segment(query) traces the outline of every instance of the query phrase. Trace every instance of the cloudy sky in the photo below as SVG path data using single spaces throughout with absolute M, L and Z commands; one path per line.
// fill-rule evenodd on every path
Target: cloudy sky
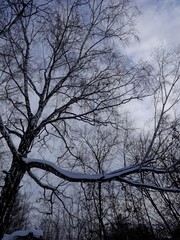
M 180 0 L 136 0 L 136 3 L 141 13 L 137 20 L 137 27 L 139 34 L 140 42 L 132 45 L 126 50 L 128 54 L 136 60 L 142 58 L 148 60 L 153 50 L 159 46 L 167 47 L 171 47 L 174 45 L 180 44 Z
M 140 42 L 134 43 L 125 50 L 129 57 L 136 61 L 140 59 L 147 60 L 151 60 L 152 52 L 157 48 L 161 46 L 168 49 L 179 44 L 180 46 L 180 0 L 136 0 L 136 4 L 141 12 L 141 14 L 138 18 L 136 27 L 139 33 Z M 128 107 L 131 113 L 133 113 L 133 118 L 137 127 L 142 128 L 146 125 L 147 127 L 147 121 L 152 115 L 153 108 L 151 99 L 146 99 L 142 101 L 135 101 L 130 103 Z M 133 111 L 130 110 L 133 109 Z

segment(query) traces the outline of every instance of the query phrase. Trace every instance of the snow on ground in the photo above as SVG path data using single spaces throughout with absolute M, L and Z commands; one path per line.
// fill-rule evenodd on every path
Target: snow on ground
M 27 235 L 32 233 L 33 235 L 33 237 L 40 238 L 44 237 L 43 236 L 43 234 L 42 230 L 28 229 L 30 230 L 26 230 L 16 231 L 10 234 L 5 234 L 3 238 L 1 239 L 4 240 L 14 240 L 19 237 L 23 237 L 27 236 Z

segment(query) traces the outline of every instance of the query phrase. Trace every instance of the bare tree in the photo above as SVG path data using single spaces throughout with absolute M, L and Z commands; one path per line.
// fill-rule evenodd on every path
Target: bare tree
M 148 86 L 152 79 L 152 68 L 145 64 L 132 65 L 119 49 L 136 36 L 134 28 L 134 19 L 138 10 L 132 6 L 130 0 L 99 0 L 49 1 L 42 4 L 42 1 L 6 1 L 8 12 L 13 13 L 6 24 L 2 26 L 0 46 L 0 72 L 1 76 L 0 83 L 1 108 L 0 127 L 1 135 L 12 153 L 11 166 L 5 177 L 5 183 L 1 191 L 0 204 L 1 213 L 0 220 L 0 237 L 6 232 L 7 226 L 15 197 L 17 193 L 22 179 L 26 172 L 42 188 L 50 190 L 53 194 L 57 194 L 57 187 L 48 182 L 44 182 L 31 170 L 36 169 L 45 171 L 69 182 L 102 182 L 114 180 L 132 185 L 168 191 L 179 191 L 179 187 L 169 187 L 144 181 L 142 177 L 152 173 L 157 175 L 168 174 L 177 169 L 178 161 L 169 166 L 160 166 L 152 154 L 152 149 L 159 134 L 161 124 L 165 120 L 165 115 L 179 99 L 179 97 L 168 107 L 168 100 L 173 92 L 179 78 L 179 66 L 176 60 L 165 64 L 171 64 L 172 70 L 168 73 L 174 76 L 173 81 L 165 81 L 166 75 L 158 75 L 164 71 L 165 56 L 159 63 L 160 70 L 157 75 L 160 90 L 156 91 L 156 98 L 159 102 L 159 93 L 161 93 L 161 105 L 158 101 L 158 110 L 161 109 L 156 118 L 154 133 L 145 154 L 138 159 L 137 163 L 108 173 L 100 173 L 92 175 L 81 173 L 73 173 L 71 168 L 63 171 L 62 166 L 68 166 L 67 162 L 71 162 L 72 157 L 78 160 L 78 156 L 74 156 L 72 149 L 74 144 L 71 132 L 72 126 L 79 124 L 84 125 L 88 124 L 95 125 L 95 123 L 114 126 L 117 119 L 119 106 L 127 103 L 132 100 L 141 98 L 149 94 L 150 90 Z M 35 156 L 43 155 L 43 150 L 46 156 L 53 152 L 51 160 L 47 161 L 35 158 Z M 62 165 L 58 165 L 68 151 L 69 157 Z
M 75 136 L 77 145 L 79 145 L 78 153 L 73 155 L 79 156 L 78 164 L 74 162 L 73 165 L 80 168 L 84 170 L 84 173 L 89 174 L 102 174 L 112 167 L 112 159 L 116 157 L 118 151 L 118 147 L 120 147 L 120 138 L 116 129 L 111 129 L 109 126 L 108 128 L 100 125 L 96 125 L 95 127 L 91 127 L 83 129 L 78 129 L 78 130 Z M 110 189 L 112 187 L 109 183 L 107 184 L 103 184 L 100 182 L 97 183 L 81 184 L 83 191 L 81 203 L 84 207 L 85 214 L 84 219 L 90 218 L 89 223 L 89 232 L 93 233 L 100 239 L 105 239 L 106 237 L 105 220 L 107 223 L 106 217 L 109 207 L 110 198 L 107 194 L 107 189 L 109 185 Z

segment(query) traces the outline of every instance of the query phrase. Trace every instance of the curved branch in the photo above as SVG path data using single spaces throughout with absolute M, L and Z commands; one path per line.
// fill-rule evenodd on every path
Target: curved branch
M 126 177 L 133 174 L 137 174 L 141 172 L 150 172 L 158 174 L 161 174 L 170 173 L 170 170 L 168 168 L 164 169 L 163 168 L 147 167 L 141 167 L 141 164 L 136 165 L 122 168 L 119 169 L 108 173 L 98 174 L 86 174 L 75 172 L 68 171 L 61 168 L 57 166 L 53 163 L 45 160 L 37 159 L 33 159 L 23 158 L 24 161 L 30 169 L 32 168 L 36 168 L 47 171 L 51 173 L 60 178 L 70 182 L 100 182 L 115 181 L 124 182 L 137 187 L 146 187 L 152 189 L 165 191 L 172 192 L 180 192 L 180 188 L 164 187 L 152 185 L 147 183 L 139 182 L 136 180 L 131 180 L 124 178 Z
M 180 192 L 180 188 L 165 187 L 157 186 L 150 184 L 147 183 L 147 184 L 141 182 L 129 180 L 130 179 L 120 178 L 119 181 L 122 182 L 126 183 L 132 186 L 145 188 L 146 189 L 151 189 L 160 191 L 169 192 L 173 192 L 175 193 Z
M 50 191 L 54 191 L 57 190 L 53 187 L 50 187 L 50 186 L 41 182 L 35 174 L 33 174 L 29 169 L 28 173 L 29 175 L 36 183 L 37 184 L 41 187 L 45 189 L 52 190 Z

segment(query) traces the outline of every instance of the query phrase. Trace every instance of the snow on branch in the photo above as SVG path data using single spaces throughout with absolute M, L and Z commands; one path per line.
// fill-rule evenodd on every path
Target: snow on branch
M 96 182 L 102 179 L 105 176 L 102 174 L 97 174 L 91 175 L 89 174 L 77 173 L 65 170 L 57 166 L 53 163 L 49 161 L 39 159 L 35 159 L 23 158 L 24 162 L 27 164 L 30 169 L 32 168 L 36 168 L 44 170 L 49 172 L 55 175 L 60 178 L 61 178 L 70 182 L 78 182 L 82 181 L 87 182 Z
M 140 187 L 150 188 L 155 190 L 159 190 L 173 192 L 180 192 L 180 188 L 164 187 L 153 185 L 143 182 L 138 182 L 137 180 L 133 180 L 130 178 L 127 179 L 127 177 L 133 174 L 148 172 L 152 172 L 158 174 L 163 174 L 173 172 L 173 170 L 170 171 L 169 169 L 158 168 L 147 166 L 143 166 L 140 164 L 134 165 L 127 167 L 121 168 L 117 170 L 102 174 L 88 174 L 76 172 L 65 170 L 57 166 L 53 163 L 49 161 L 45 160 L 37 159 L 23 158 L 24 161 L 27 165 L 29 169 L 36 168 L 47 171 L 55 175 L 60 178 L 70 182 L 105 182 L 114 180 L 115 181 L 124 182 L 129 184 L 133 186 Z

